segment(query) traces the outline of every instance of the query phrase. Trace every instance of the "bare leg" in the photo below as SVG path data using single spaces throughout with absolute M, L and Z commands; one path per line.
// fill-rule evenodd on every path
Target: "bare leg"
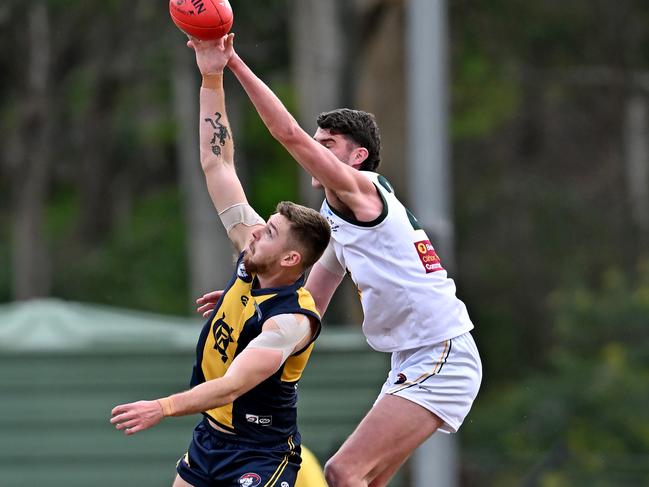
M 326 478 L 331 487 L 379 487 L 384 485 L 416 448 L 438 429 L 443 423 L 441 419 L 426 409 L 406 399 L 391 395 L 386 395 L 372 408 L 353 433 L 345 442 L 338 451 L 327 463 L 325 467 Z
M 388 482 L 402 466 L 408 458 L 412 452 L 408 452 L 402 456 L 401 461 L 394 457 L 394 461 L 391 463 L 390 468 L 381 470 L 376 477 L 375 477 L 368 483 L 368 487 L 382 487 L 386 486 Z
M 193 487 L 193 485 L 188 483 L 184 480 L 177 474 L 173 483 L 172 487 Z

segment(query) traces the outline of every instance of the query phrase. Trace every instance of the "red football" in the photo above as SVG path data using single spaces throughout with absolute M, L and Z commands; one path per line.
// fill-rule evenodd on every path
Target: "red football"
M 187 34 L 202 40 L 209 40 L 221 38 L 230 31 L 233 23 L 233 12 L 228 0 L 170 0 L 169 5 L 169 11 L 172 19 L 178 28 Z

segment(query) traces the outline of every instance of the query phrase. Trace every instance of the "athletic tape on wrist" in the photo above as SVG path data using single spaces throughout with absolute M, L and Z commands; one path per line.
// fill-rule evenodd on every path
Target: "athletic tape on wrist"
M 159 399 L 157 401 L 161 406 L 163 411 L 163 415 L 166 417 L 173 416 L 175 412 L 175 406 L 172 398 L 170 397 L 167 397 Z
M 219 212 L 219 216 L 227 232 L 237 225 L 242 224 L 246 226 L 265 225 L 265 221 L 261 218 L 249 204 L 245 203 L 240 203 L 231 206 Z

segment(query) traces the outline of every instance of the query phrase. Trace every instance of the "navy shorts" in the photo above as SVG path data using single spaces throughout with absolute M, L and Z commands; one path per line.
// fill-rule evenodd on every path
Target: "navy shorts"
M 217 431 L 204 418 L 193 431 L 193 439 L 186 454 L 177 463 L 177 471 L 182 479 L 196 487 L 294 487 L 301 460 L 298 434 L 297 440 L 293 437 L 280 443 L 258 442 L 245 439 Z

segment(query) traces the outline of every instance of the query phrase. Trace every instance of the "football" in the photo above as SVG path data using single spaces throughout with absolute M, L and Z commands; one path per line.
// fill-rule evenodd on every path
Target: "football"
M 193 37 L 203 40 L 211 40 L 221 38 L 229 32 L 233 23 L 233 12 L 228 0 L 170 0 L 169 5 L 169 11 L 172 19 L 175 24 L 180 30 Z

